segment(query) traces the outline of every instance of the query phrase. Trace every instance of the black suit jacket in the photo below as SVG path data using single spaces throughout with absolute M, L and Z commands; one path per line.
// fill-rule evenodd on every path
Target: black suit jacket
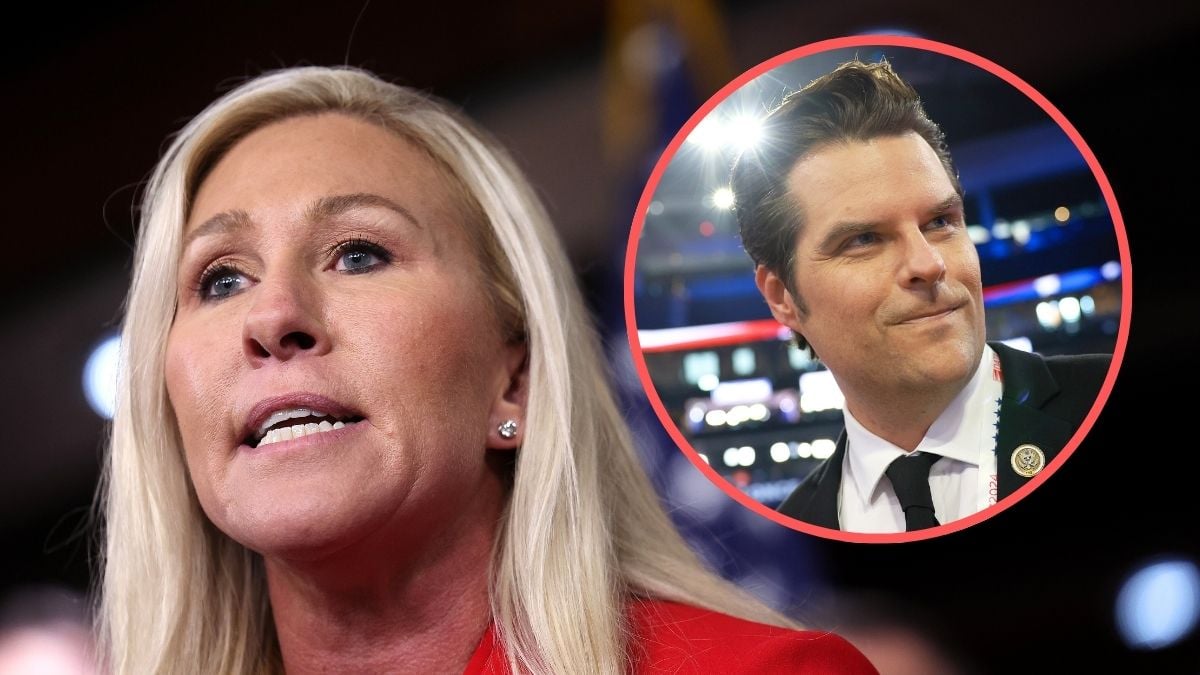
M 1061 356 L 1045 357 L 1016 350 L 999 343 L 988 343 L 999 357 L 1004 380 L 996 449 L 997 459 L 998 500 L 1007 497 L 1030 479 L 1020 475 L 1011 467 L 1010 456 L 1017 446 L 1028 443 L 1037 446 L 1044 452 L 1047 465 L 1075 432 L 1095 401 L 1107 373 L 1111 355 Z M 838 518 L 838 498 L 847 438 L 843 429 L 833 455 L 819 465 L 781 504 L 777 511 L 794 518 L 831 529 L 840 529 Z

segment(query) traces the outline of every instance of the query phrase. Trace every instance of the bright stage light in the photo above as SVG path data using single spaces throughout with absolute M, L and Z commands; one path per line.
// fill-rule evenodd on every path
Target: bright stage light
M 715 151 L 721 148 L 724 142 L 724 121 L 718 114 L 711 114 L 696 126 L 688 137 L 688 142 L 696 145 L 706 151 Z
M 96 413 L 107 419 L 111 419 L 114 415 L 120 346 L 120 336 L 112 335 L 100 342 L 93 350 L 86 362 L 83 375 L 83 387 L 88 403 Z
M 762 120 L 754 115 L 743 114 L 732 118 L 725 127 L 726 145 L 738 152 L 742 152 L 755 147 L 762 139 Z
M 727 187 L 721 187 L 714 191 L 712 195 L 713 205 L 717 208 L 724 210 L 730 209 L 734 204 L 735 200 L 734 195 L 731 189 Z
M 741 113 L 726 117 L 718 113 L 713 113 L 700 122 L 688 136 L 688 142 L 697 146 L 706 152 L 713 153 L 727 151 L 739 153 L 755 147 L 763 138 L 763 119 L 757 115 Z

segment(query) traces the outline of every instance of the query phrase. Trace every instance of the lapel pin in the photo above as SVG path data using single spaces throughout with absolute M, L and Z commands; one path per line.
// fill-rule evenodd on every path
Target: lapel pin
M 1022 444 L 1015 449 L 1011 456 L 1011 464 L 1014 471 L 1022 477 L 1029 478 L 1039 473 L 1045 467 L 1045 456 L 1042 450 L 1035 445 L 1029 444 Z

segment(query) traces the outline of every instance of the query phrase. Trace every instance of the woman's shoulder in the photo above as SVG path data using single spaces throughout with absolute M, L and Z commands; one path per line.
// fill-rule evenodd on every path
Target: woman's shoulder
M 635 673 L 789 673 L 877 675 L 877 671 L 856 648 L 838 635 L 825 631 L 805 631 L 788 629 L 754 622 L 684 604 L 662 600 L 640 599 L 630 603 L 628 614 L 632 634 L 630 644 Z

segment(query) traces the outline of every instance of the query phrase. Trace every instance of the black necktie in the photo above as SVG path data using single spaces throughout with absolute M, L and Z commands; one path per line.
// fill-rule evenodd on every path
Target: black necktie
M 891 482 L 905 515 L 906 531 L 913 531 L 938 526 L 929 485 L 929 473 L 931 467 L 941 456 L 928 453 L 917 453 L 900 457 L 889 465 L 885 473 Z

